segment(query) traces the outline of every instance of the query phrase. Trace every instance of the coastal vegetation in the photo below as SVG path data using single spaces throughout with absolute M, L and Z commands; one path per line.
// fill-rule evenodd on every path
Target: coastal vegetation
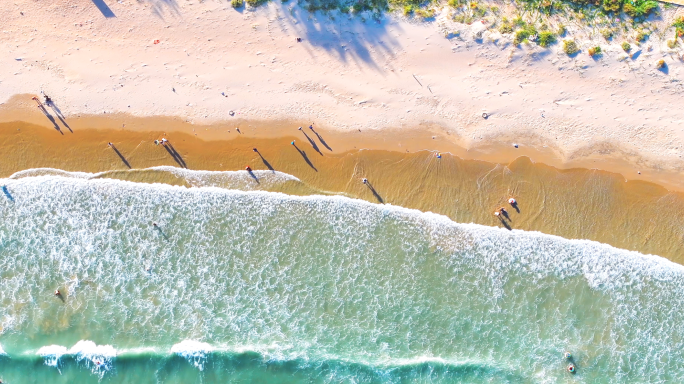
M 598 56 L 602 54 L 602 50 L 600 46 L 596 46 L 588 49 L 588 54 L 593 57 Z
M 559 42 L 568 32 L 566 25 L 573 25 L 573 36 L 579 30 L 592 37 L 602 37 L 607 43 L 619 38 L 624 41 L 621 46 L 627 53 L 631 48 L 630 42 L 639 45 L 647 40 L 652 33 L 658 33 L 661 39 L 665 29 L 672 27 L 675 31 L 675 37 L 666 44 L 672 50 L 679 46 L 678 39 L 684 37 L 684 16 L 680 16 L 663 28 L 654 24 L 660 14 L 659 3 L 654 0 L 516 0 L 501 3 L 488 0 L 296 0 L 308 12 L 338 12 L 351 15 L 363 14 L 362 19 L 370 17 L 379 20 L 386 12 L 399 13 L 406 17 L 421 20 L 434 20 L 440 13 L 439 24 L 447 20 L 457 24 L 472 25 L 477 22 L 482 24 L 485 28 L 474 32 L 472 38 L 480 42 L 485 39 L 496 42 L 500 37 L 485 33 L 489 31 L 496 31 L 515 46 L 532 45 L 547 48 Z M 580 50 L 580 42 L 575 40 L 579 37 L 575 35 L 572 39 L 564 40 L 562 48 L 565 53 L 571 55 Z M 258 6 L 270 0 L 231 0 L 231 5 L 235 8 Z M 443 33 L 448 38 L 465 38 L 458 26 L 444 26 Z M 601 53 L 600 48 L 596 46 L 587 51 Z M 672 7 L 666 4 L 664 8 Z
M 565 40 L 563 46 L 563 50 L 567 55 L 571 55 L 576 53 L 579 52 L 579 48 L 577 44 L 574 40 Z
M 675 21 L 672 26 L 675 28 L 675 39 L 679 37 L 684 37 L 684 16 L 679 16 Z

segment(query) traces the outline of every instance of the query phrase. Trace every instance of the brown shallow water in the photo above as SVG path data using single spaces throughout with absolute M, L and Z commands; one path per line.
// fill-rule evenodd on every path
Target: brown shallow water
M 275 138 L 243 137 L 226 140 L 205 141 L 186 133 L 170 132 L 167 136 L 173 149 L 155 145 L 153 140 L 162 138 L 164 132 L 103 129 L 84 129 L 62 135 L 52 130 L 26 123 L 2 123 L 0 127 L 0 144 L 3 154 L 0 164 L 0 176 L 6 177 L 25 169 L 46 167 L 72 171 L 96 172 L 111 171 L 99 176 L 139 182 L 155 182 L 188 186 L 196 185 L 192 181 L 166 171 L 142 170 L 151 167 L 165 165 L 178 167 L 185 165 L 188 169 L 217 171 L 244 170 L 247 165 L 256 170 L 274 169 L 294 176 L 301 180 L 272 185 L 254 183 L 248 189 L 263 189 L 294 194 L 336 194 L 443 214 L 458 222 L 505 226 L 492 212 L 505 205 L 510 213 L 505 225 L 513 229 L 532 230 L 574 239 L 589 239 L 626 249 L 660 255 L 680 263 L 684 262 L 684 228 L 680 222 L 684 211 L 684 195 L 645 181 L 627 181 L 619 174 L 587 169 L 561 170 L 521 157 L 508 164 L 463 159 L 445 153 L 439 160 L 434 152 L 424 151 L 405 153 L 399 151 L 354 149 L 343 153 L 331 152 L 326 146 L 336 146 L 334 142 L 305 129 L 308 139 L 299 131 L 296 136 Z M 520 213 L 506 204 L 508 197 L 516 197 Z M 119 154 L 106 145 L 111 140 Z M 362 183 L 361 178 L 367 178 L 372 188 Z

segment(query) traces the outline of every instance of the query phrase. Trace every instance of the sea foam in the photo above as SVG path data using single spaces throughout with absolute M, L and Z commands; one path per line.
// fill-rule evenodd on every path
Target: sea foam
M 35 354 L 44 358 L 44 363 L 49 366 L 58 367 L 59 363 L 59 359 L 64 355 L 68 353 L 68 349 L 66 347 L 58 345 L 52 345 L 41 347 Z
M 200 370 L 203 370 L 204 364 L 206 360 L 206 355 L 216 349 L 210 344 L 192 340 L 185 340 L 177 344 L 173 345 L 170 351 L 184 358 Z
M 17 297 L 26 302 L 50 290 L 38 276 L 57 274 L 56 281 L 78 280 L 82 284 L 68 297 L 69 308 L 83 308 L 75 315 L 92 320 L 82 326 L 108 333 L 112 345 L 144 333 L 149 340 L 184 340 L 169 350 L 199 369 L 208 370 L 207 359 L 223 350 L 216 341 L 238 346 L 283 344 L 288 346 L 258 353 L 267 361 L 295 361 L 298 366 L 313 367 L 328 361 L 366 364 L 369 373 L 380 367 L 398 383 L 413 366 L 490 367 L 494 375 L 520 374 L 529 378 L 544 372 L 539 381 L 561 381 L 566 373 L 557 360 L 567 348 L 587 366 L 601 360 L 602 370 L 581 372 L 590 381 L 609 371 L 630 373 L 609 382 L 643 382 L 653 378 L 684 377 L 670 351 L 683 350 L 680 319 L 684 268 L 657 256 L 645 255 L 586 240 L 569 240 L 539 233 L 455 223 L 444 216 L 387 205 L 379 205 L 338 196 L 290 196 L 279 193 L 235 191 L 212 187 L 188 188 L 97 179 L 91 180 L 43 176 L 6 181 L 16 201 L 12 204 L 1 204 L 0 255 L 9 274 L 3 282 L 0 298 Z M 92 369 L 96 358 L 118 355 L 112 346 L 109 352 L 84 353 L 102 346 L 84 343 L 81 348 L 68 350 Z M 18 319 L 11 330 L 22 333 L 30 306 L 8 314 Z M 631 371 L 625 366 L 635 355 L 662 365 L 644 364 Z M 201 334 L 203 342 L 191 340 Z M 611 333 L 603 333 L 608 322 Z

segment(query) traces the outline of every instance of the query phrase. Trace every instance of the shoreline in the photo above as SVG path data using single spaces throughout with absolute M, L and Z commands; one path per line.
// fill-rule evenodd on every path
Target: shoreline
M 672 191 L 684 192 L 684 169 L 665 169 L 657 165 L 650 164 L 637 154 L 617 147 L 606 147 L 601 151 L 565 158 L 560 149 L 545 145 L 542 138 L 535 137 L 521 138 L 519 144 L 504 137 L 492 137 L 490 142 L 468 146 L 467 141 L 444 127 L 434 124 L 425 124 L 410 128 L 387 128 L 368 130 L 342 131 L 320 127 L 315 122 L 316 130 L 336 144 L 328 149 L 330 153 L 339 154 L 353 150 L 379 150 L 406 153 L 421 151 L 430 151 L 450 154 L 464 160 L 478 160 L 493 163 L 508 164 L 521 157 L 528 157 L 534 162 L 551 166 L 560 170 L 584 169 L 603 171 L 620 175 L 626 181 L 643 181 L 653 183 Z M 208 125 L 194 124 L 178 117 L 163 116 L 140 117 L 120 113 L 116 114 L 88 115 L 64 118 L 62 122 L 52 117 L 65 134 L 73 134 L 68 130 L 106 130 L 139 132 L 177 132 L 192 135 L 202 141 L 228 141 L 238 138 L 275 139 L 304 138 L 296 128 L 302 126 L 305 131 L 311 133 L 307 128 L 307 122 L 292 120 L 278 120 L 272 121 L 236 119 Z M 0 124 L 25 123 L 41 126 L 49 130 L 54 129 L 50 120 L 37 109 L 31 95 L 16 95 L 7 103 L 0 105 Z M 63 126 L 65 121 L 70 128 Z
M 68 171 L 96 172 L 107 171 L 102 177 L 146 183 L 162 183 L 187 186 L 215 186 L 234 189 L 263 190 L 294 195 L 333 194 L 442 214 L 459 223 L 470 223 L 541 232 L 571 239 L 593 240 L 624 249 L 662 256 L 684 265 L 684 235 L 679 230 L 679 219 L 684 213 L 684 193 L 670 191 L 656 184 L 640 180 L 626 181 L 620 174 L 583 168 L 561 170 L 521 155 L 511 162 L 501 163 L 464 159 L 444 151 L 441 158 L 436 158 L 437 150 L 424 150 L 420 141 L 408 140 L 417 150 L 360 149 L 361 143 L 372 142 L 377 137 L 360 134 L 350 139 L 347 134 L 315 129 L 318 136 L 306 127 L 287 136 L 264 138 L 274 132 L 244 125 L 244 134 L 215 131 L 217 138 L 210 140 L 180 130 L 170 131 L 137 129 L 85 129 L 77 119 L 69 121 L 74 133 L 67 131 L 62 135 L 51 128 L 25 123 L 0 123 L 0 147 L 6 153 L 0 167 L 0 176 L 7 177 L 22 169 L 53 168 Z M 239 181 L 232 177 L 201 180 L 202 175 L 147 169 L 156 166 L 186 167 L 190 170 L 245 172 Z M 515 212 L 509 206 L 510 218 L 499 220 L 492 213 L 507 202 L 509 197 L 515 197 L 520 203 L 521 212 Z M 259 182 L 262 173 L 270 169 L 296 177 L 300 181 L 274 182 Z M 375 143 L 379 148 L 403 137 L 395 135 L 385 141 Z M 152 143 L 163 137 L 169 138 L 170 148 Z M 250 178 L 245 170 L 246 165 L 260 174 Z M 227 140 L 218 139 L 219 135 L 233 135 Z M 368 177 L 370 189 L 360 181 Z M 360 148 L 347 149 L 351 142 Z M 112 141 L 117 152 L 107 146 Z M 376 132 L 385 136 L 389 131 Z M 437 142 L 430 137 L 426 142 Z

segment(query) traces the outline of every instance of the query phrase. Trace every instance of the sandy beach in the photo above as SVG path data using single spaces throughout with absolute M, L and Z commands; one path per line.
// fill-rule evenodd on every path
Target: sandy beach
M 231 0 L 17 0 L 1 2 L 0 145 L 0 383 L 289 383 L 293 384 L 382 383 L 680 383 L 684 381 L 684 226 L 683 94 L 684 8 L 646 0 L 481 1 L 275 0 L 270 2 Z
M 512 46 L 509 38 L 479 22 L 468 25 L 453 23 L 446 7 L 432 21 L 421 22 L 388 15 L 380 20 L 335 14 L 310 14 L 294 4 L 275 2 L 259 8 L 236 11 L 225 1 L 171 1 L 139 2 L 127 0 L 110 3 L 108 18 L 90 1 L 64 1 L 49 5 L 27 1 L 1 4 L 0 12 L 7 16 L 0 42 L 7 53 L 0 60 L 6 70 L 0 81 L 0 121 L 17 121 L 17 105 L 35 109 L 27 95 L 49 94 L 66 120 L 88 115 L 166 116 L 190 123 L 185 131 L 210 140 L 206 124 L 231 126 L 236 120 L 262 124 L 274 120 L 310 123 L 329 131 L 421 131 L 426 139 L 452 143 L 468 151 L 495 152 L 518 143 L 519 153 L 506 154 L 507 161 L 534 151 L 552 154 L 542 161 L 564 169 L 578 166 L 618 171 L 628 179 L 647 179 L 678 190 L 684 187 L 681 179 L 684 110 L 677 107 L 681 99 L 682 45 L 670 50 L 665 46 L 666 32 L 654 34 L 628 59 L 619 48 L 619 40 L 604 46 L 604 55 L 595 60 L 583 52 L 568 58 L 557 44 L 548 49 L 528 45 Z M 588 46 L 598 38 L 578 24 L 567 26 L 569 35 Z M 662 10 L 662 25 L 681 13 L 678 8 Z M 662 58 L 668 63 L 665 71 L 655 68 L 655 61 Z M 457 30 L 457 38 L 444 36 Z M 44 117 L 41 124 L 52 125 Z
M 273 138 L 234 134 L 232 138 L 205 141 L 189 133 L 119 129 L 79 129 L 56 136 L 54 130 L 25 123 L 0 123 L 0 145 L 6 153 L 0 167 L 0 176 L 18 179 L 29 176 L 51 175 L 95 179 L 114 179 L 145 183 L 160 183 L 190 187 L 217 187 L 242 190 L 262 190 L 297 195 L 337 195 L 442 214 L 457 222 L 542 232 L 567 238 L 593 240 L 630 250 L 659 255 L 681 263 L 684 246 L 679 219 L 684 213 L 684 193 L 670 191 L 656 184 L 637 180 L 626 182 L 620 174 L 581 168 L 562 170 L 521 157 L 509 163 L 466 160 L 450 154 L 418 149 L 407 152 L 383 149 L 346 148 L 345 134 L 304 128 L 291 134 Z M 492 213 L 502 206 L 507 208 L 508 216 L 500 220 Z M 520 201 L 516 209 L 506 202 L 511 196 Z M 371 141 L 361 135 L 350 143 L 365 143 Z M 164 138 L 168 139 L 168 147 L 153 143 Z M 415 146 L 425 145 L 417 139 Z

